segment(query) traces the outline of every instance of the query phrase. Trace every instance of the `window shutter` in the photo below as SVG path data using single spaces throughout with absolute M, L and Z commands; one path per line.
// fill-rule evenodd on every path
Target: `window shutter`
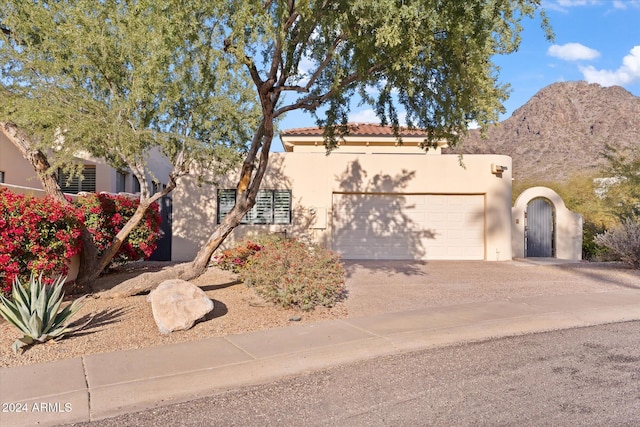
M 272 192 L 267 190 L 260 190 L 257 195 L 255 204 L 249 212 L 245 216 L 243 219 L 243 223 L 252 224 L 267 224 L 272 223 L 272 211 L 273 201 Z
M 95 166 L 84 166 L 82 174 L 82 178 L 80 181 L 80 191 L 87 192 L 96 192 L 96 170 Z
M 274 210 L 273 208 L 274 215 L 273 224 L 291 224 L 291 192 L 287 190 L 275 190 L 274 193 Z
M 218 190 L 218 223 L 220 223 L 228 213 L 232 210 L 235 205 L 236 197 L 236 190 Z
M 66 173 L 62 169 L 58 169 L 58 182 L 61 188 L 64 193 L 76 194 L 80 192 L 96 192 L 96 170 L 95 166 L 84 165 L 82 173 L 82 177 L 76 176 L 70 179 L 70 174 Z
M 291 224 L 291 190 L 260 190 L 256 197 L 256 202 L 250 211 L 245 215 L 241 221 L 242 224 Z M 235 205 L 236 199 L 236 190 L 225 189 L 217 190 L 217 200 L 218 204 L 217 215 L 217 222 L 220 223 L 227 214 L 232 210 Z

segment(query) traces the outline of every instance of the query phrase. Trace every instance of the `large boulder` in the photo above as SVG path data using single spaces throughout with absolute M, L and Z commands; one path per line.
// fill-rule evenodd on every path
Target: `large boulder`
M 178 330 L 186 330 L 192 327 L 196 321 L 200 319 L 213 310 L 214 306 L 213 301 L 209 299 L 203 290 L 196 286 L 186 281 L 178 279 L 171 279 L 163 282 L 154 290 L 150 292 L 147 299 L 151 302 L 152 310 L 155 321 L 159 329 L 160 333 L 165 334 Z

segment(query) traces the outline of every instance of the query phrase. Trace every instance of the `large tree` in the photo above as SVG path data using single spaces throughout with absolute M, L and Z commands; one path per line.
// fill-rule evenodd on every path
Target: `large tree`
M 103 2 L 62 0 L 55 2 L 34 2 L 44 13 L 53 8 L 76 8 L 80 16 L 93 17 L 101 7 L 124 8 L 128 11 L 118 20 L 107 12 L 100 16 L 108 27 L 163 7 L 168 21 L 164 31 L 195 43 L 194 52 L 205 50 L 213 61 L 224 61 L 226 68 L 211 81 L 224 87 L 227 82 L 250 80 L 260 111 L 260 120 L 253 130 L 240 172 L 235 207 L 214 230 L 191 264 L 174 272 L 186 280 L 203 273 L 212 254 L 253 206 L 266 169 L 277 120 L 290 111 L 303 110 L 315 116 L 318 125 L 324 127 L 327 146 L 330 150 L 347 130 L 350 101 L 357 96 L 365 104 L 372 105 L 383 124 L 390 124 L 397 130 L 401 111 L 408 125 L 429 130 L 424 148 L 445 137 L 452 146 L 465 134 L 472 120 L 484 127 L 497 120 L 509 88 L 498 80 L 498 69 L 492 62 L 495 55 L 511 53 L 519 47 L 522 19 L 532 18 L 539 11 L 541 0 L 334 0 L 256 0 L 129 1 L 108 0 Z M 189 88 L 189 73 L 173 75 L 170 68 L 166 76 L 170 87 Z M 39 33 L 40 26 L 23 22 L 24 29 L 36 43 L 47 43 Z M 103 50 L 98 42 L 94 48 L 97 57 L 119 56 L 122 52 Z M 138 37 L 156 39 L 161 35 L 142 25 Z M 155 78 L 155 69 L 139 76 L 142 80 Z M 191 40 L 189 34 L 207 35 L 205 41 Z M 74 31 L 85 26 L 79 20 L 66 30 Z M 55 28 L 66 23 L 64 18 L 48 23 Z M 190 26 L 197 28 L 199 32 L 182 32 Z M 195 103 L 185 102 L 185 111 L 189 111 Z M 108 37 L 124 37 L 114 30 Z M 151 285 L 158 280 L 146 278 Z M 64 48 L 57 53 L 66 56 Z M 121 118 L 116 114 L 107 117 Z
M 215 21 L 202 26 L 203 18 L 214 16 L 217 11 L 206 2 L 154 1 L 118 1 L 68 0 L 36 2 L 8 0 L 0 11 L 0 50 L 1 78 L 0 129 L 33 166 L 46 192 L 68 204 L 58 184 L 57 170 L 62 168 L 71 173 L 80 173 L 76 156 L 81 153 L 104 159 L 114 168 L 129 169 L 141 184 L 140 204 L 135 214 L 117 234 L 111 245 L 100 257 L 89 233 L 83 229 L 84 248 L 78 282 L 89 283 L 106 267 L 130 232 L 139 223 L 150 204 L 172 191 L 178 178 L 188 173 L 194 160 L 204 167 L 224 167 L 240 159 L 257 113 L 253 95 L 248 90 L 248 79 L 233 70 L 235 66 L 216 44 L 227 30 Z M 165 155 L 173 165 L 167 187 L 151 191 L 155 178 L 147 161 L 151 150 L 157 150 Z
M 231 64 L 239 64 L 250 79 L 261 108 L 261 120 L 255 130 L 240 173 L 235 207 L 213 231 L 189 267 L 180 271 L 182 279 L 194 278 L 203 272 L 213 253 L 253 206 L 268 163 L 275 122 L 289 111 L 302 110 L 315 116 L 318 125 L 324 127 L 327 149 L 334 148 L 341 135 L 348 133 L 349 101 L 357 96 L 366 104 L 372 105 L 382 123 L 399 129 L 399 112 L 404 112 L 408 126 L 429 130 L 424 148 L 445 137 L 452 146 L 467 132 L 468 125 L 473 121 L 484 127 L 497 120 L 508 93 L 508 85 L 498 82 L 498 68 L 492 62 L 495 55 L 513 53 L 519 46 L 522 19 L 531 18 L 540 12 L 549 39 L 552 35 L 540 7 L 541 0 L 377 0 L 265 0 L 213 1 L 212 14 L 201 19 L 202 26 L 220 25 L 226 30 L 212 43 Z M 153 277 L 144 277 L 125 284 L 114 295 L 137 292 L 157 282 Z

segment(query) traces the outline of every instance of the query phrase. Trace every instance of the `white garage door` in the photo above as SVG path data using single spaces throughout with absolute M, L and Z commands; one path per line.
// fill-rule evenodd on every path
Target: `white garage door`
M 405 259 L 428 260 L 446 259 L 451 260 L 481 260 L 485 258 L 484 224 L 485 220 L 484 195 L 409 195 L 333 194 L 333 247 L 346 259 Z

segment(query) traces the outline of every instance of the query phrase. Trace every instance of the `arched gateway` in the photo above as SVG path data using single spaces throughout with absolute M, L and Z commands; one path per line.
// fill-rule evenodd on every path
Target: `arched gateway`
M 517 258 L 530 257 L 544 257 L 573 260 L 580 260 L 582 256 L 582 217 L 578 214 L 568 210 L 560 196 L 554 191 L 545 187 L 534 187 L 524 191 L 517 199 L 512 210 L 512 244 L 513 256 Z

